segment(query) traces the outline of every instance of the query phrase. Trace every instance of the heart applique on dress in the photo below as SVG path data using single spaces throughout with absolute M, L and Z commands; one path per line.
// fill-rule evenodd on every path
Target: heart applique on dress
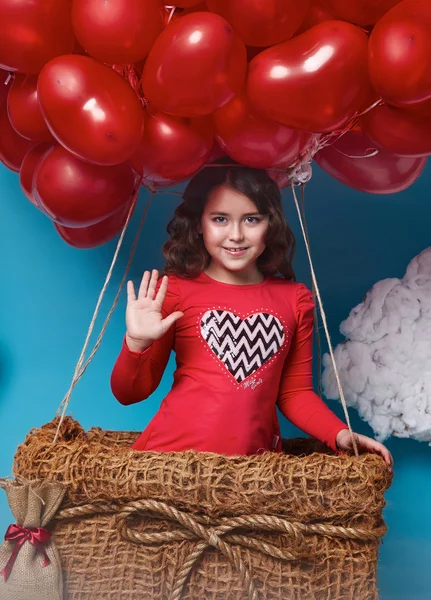
M 239 384 L 260 368 L 274 356 L 282 346 L 285 340 L 285 332 L 281 321 L 273 315 L 266 313 L 259 313 L 253 314 L 243 319 L 231 312 L 223 310 L 210 310 L 205 313 L 201 320 L 201 335 L 213 353 L 226 367 Z

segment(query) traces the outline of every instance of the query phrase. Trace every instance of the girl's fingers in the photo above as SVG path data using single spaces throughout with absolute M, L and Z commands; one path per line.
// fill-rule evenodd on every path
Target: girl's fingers
M 381 454 L 388 466 L 392 466 L 392 459 L 391 455 L 389 451 L 384 445 L 380 444 L 378 444 L 374 449 L 377 453 Z
M 128 301 L 132 301 L 136 300 L 136 297 L 133 282 L 129 280 L 127 283 L 127 297 Z
M 169 277 L 165 276 L 162 279 L 162 281 L 156 296 L 155 301 L 161 306 L 162 306 L 167 292 L 168 286 L 168 278 Z
M 387 448 L 382 444 L 371 438 L 367 438 L 366 436 L 359 437 L 359 445 L 366 451 L 375 453 L 380 454 L 390 468 L 392 470 L 393 463 L 393 459 L 391 454 Z
M 158 271 L 155 269 L 153 269 L 151 274 L 151 278 L 148 287 L 148 289 L 146 297 L 152 300 L 154 299 L 155 292 L 157 284 L 158 278 Z
M 393 464 L 393 459 L 391 454 L 385 447 L 385 450 L 384 457 L 388 465 L 388 466 L 392 468 Z
M 163 318 L 163 323 L 166 329 L 166 331 L 180 318 L 184 315 L 184 313 L 180 311 L 176 311 L 168 315 L 164 320 Z
M 145 271 L 143 276 L 141 282 L 138 295 L 139 299 L 142 299 L 147 297 L 148 285 L 150 278 L 150 273 L 149 271 Z

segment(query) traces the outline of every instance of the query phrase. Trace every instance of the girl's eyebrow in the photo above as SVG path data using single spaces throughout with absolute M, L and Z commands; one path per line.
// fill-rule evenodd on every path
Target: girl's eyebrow
M 223 216 L 230 216 L 230 214 L 228 213 L 217 211 L 209 213 L 211 217 L 212 216 L 214 215 Z M 243 217 L 260 215 L 260 213 L 258 212 L 254 212 L 252 213 L 246 213 L 242 215 Z

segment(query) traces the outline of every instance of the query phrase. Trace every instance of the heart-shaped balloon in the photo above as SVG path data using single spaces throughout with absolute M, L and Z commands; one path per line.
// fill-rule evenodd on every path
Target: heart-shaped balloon
M 431 98 L 431 3 L 427 0 L 404 0 L 388 12 L 377 24 L 372 31 L 369 42 L 369 67 L 371 80 L 375 89 L 385 102 L 398 106 L 404 106 L 424 101 Z
M 72 52 L 74 44 L 74 37 L 71 20 L 71 0 L 0 0 L 0 67 L 25 73 L 37 74 L 46 62 L 56 56 Z
M 75 248 L 83 249 L 94 248 L 102 245 L 110 241 L 122 231 L 132 204 L 129 201 L 124 207 L 112 215 L 97 223 L 86 227 L 78 228 L 69 228 L 54 222 L 54 227 L 62 239 L 69 245 Z
M 398 108 L 385 104 L 377 106 L 361 117 L 360 126 L 375 143 L 388 151 L 401 156 L 426 156 L 431 155 L 431 102 L 427 102 L 421 111 L 420 107 Z
M 335 18 L 327 9 L 320 0 L 314 0 L 311 4 L 309 9 L 301 26 L 297 32 L 297 35 L 303 33 L 312 27 L 320 23 L 325 21 L 332 20 Z
M 39 164 L 44 156 L 54 145 L 46 142 L 42 142 L 31 148 L 26 154 L 22 162 L 19 174 L 21 188 L 26 196 L 34 206 L 35 206 L 40 210 L 45 213 L 45 212 L 34 196 L 33 191 L 33 178 Z
M 321 0 L 324 5 L 331 11 L 335 18 L 351 22 L 363 26 L 374 25 L 387 12 L 395 5 L 402 1 L 400 0 Z
M 217 140 L 227 155 L 239 163 L 255 168 L 265 168 L 292 163 L 298 155 L 305 147 L 310 138 L 310 134 L 303 131 L 291 129 L 280 123 L 264 118 L 252 108 L 247 98 L 243 95 L 235 98 L 224 107 L 215 112 L 214 117 Z
M 109 67 L 89 57 L 77 55 L 65 55 L 52 60 L 44 66 L 38 78 L 37 91 L 42 113 L 52 134 L 65 148 L 83 160 L 102 165 L 115 165 L 126 161 L 136 150 L 141 139 L 144 125 L 144 113 L 138 98 L 131 86 L 122 76 Z
M 14 77 L 14 81 L 9 92 L 7 102 L 8 115 L 11 123 L 15 130 L 24 138 L 41 142 L 50 142 L 54 143 L 55 141 L 48 128 L 41 112 L 37 92 L 37 75 L 25 75 L 16 73 Z
M 110 64 L 127 64 L 137 62 L 145 58 L 163 27 L 163 3 L 159 0 L 109 0 L 74 0 L 72 6 L 72 20 L 75 33 L 80 44 L 86 49 L 89 54 L 98 60 Z
M 124 163 L 107 167 L 88 163 L 80 160 L 61 146 L 57 146 L 46 152 L 37 166 L 33 179 L 33 194 L 36 202 L 40 204 L 45 213 L 56 222 L 67 227 L 85 227 L 99 222 L 116 212 L 126 204 L 130 198 L 135 184 L 135 176 L 129 163 Z
M 319 166 L 336 179 L 345 185 L 364 192 L 379 194 L 386 194 L 399 192 L 406 189 L 416 181 L 425 168 L 427 158 L 402 157 L 394 155 L 384 150 L 377 150 L 368 136 L 361 131 L 354 130 L 348 132 L 332 144 L 319 151 L 314 157 Z
M 198 170 L 207 162 L 212 150 L 214 141 L 214 126 L 211 117 L 203 117 L 192 119 L 176 117 L 159 112 L 151 113 L 147 110 L 144 133 L 138 150 L 132 157 L 130 161 L 136 173 L 143 176 L 144 180 L 154 186 L 167 186 L 190 176 Z
M 247 67 L 246 50 L 244 44 L 234 32 L 230 24 L 220 16 L 209 12 L 199 12 L 189 14 L 174 21 L 159 35 L 149 54 L 143 71 L 142 86 L 146 98 L 156 109 L 176 116 L 193 117 L 208 115 L 231 100 L 243 88 Z
M 326 21 L 315 26 L 297 37 L 261 52 L 250 62 L 247 86 L 247 93 L 253 105 L 267 117 L 290 127 L 315 132 L 330 132 L 343 126 L 356 113 L 363 103 L 369 87 L 368 64 L 368 37 L 362 30 L 351 24 L 339 21 Z
M 246 45 L 258 47 L 266 47 L 280 43 L 292 37 L 303 21 L 310 6 L 310 0 L 258 0 L 207 0 L 208 7 L 211 11 L 220 15 L 227 20 Z
M 19 135 L 12 126 L 8 117 L 6 106 L 3 106 L 0 110 L 0 162 L 10 169 L 17 172 L 19 171 L 24 158 L 27 153 L 36 143 L 36 142 L 26 139 Z

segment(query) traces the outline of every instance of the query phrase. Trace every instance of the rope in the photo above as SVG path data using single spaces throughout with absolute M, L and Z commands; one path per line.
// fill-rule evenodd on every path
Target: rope
M 104 284 L 100 293 L 81 353 L 78 360 L 70 386 L 57 411 L 56 416 L 60 416 L 56 432 L 52 443 L 56 443 L 65 413 L 68 407 L 71 395 L 76 385 L 85 372 L 92 359 L 100 346 L 102 339 L 112 314 L 116 307 L 131 265 L 137 245 L 151 202 L 153 194 L 151 194 L 144 210 L 139 227 L 134 240 L 126 268 L 112 306 L 104 322 L 100 333 L 93 349 L 85 364 L 83 364 L 84 359 L 94 325 L 97 318 L 104 295 L 112 275 L 124 237 L 137 201 L 141 181 L 136 182 L 136 187 L 126 221 L 118 241 L 116 249 Z
M 314 306 L 313 312 L 314 316 L 315 330 L 318 350 L 317 354 L 318 362 L 318 394 L 321 398 L 323 396 L 322 377 L 322 357 L 321 340 L 318 315 L 317 305 L 316 290 L 313 282 L 312 286 L 312 290 Z M 301 186 L 301 212 L 304 224 L 304 229 L 308 245 L 310 245 L 310 240 L 308 231 L 306 218 L 305 211 L 305 192 L 306 184 Z
M 299 205 L 298 199 L 296 193 L 294 183 L 292 182 L 291 187 L 305 244 L 312 278 L 313 286 L 315 290 L 322 320 L 330 353 L 331 359 L 344 412 L 349 431 L 350 431 L 352 443 L 354 449 L 355 457 L 359 456 L 356 439 L 351 427 L 350 420 L 344 395 L 334 355 L 330 336 L 327 324 L 326 317 L 313 264 L 310 247 Z
M 324 523 L 305 524 L 291 521 L 275 516 L 257 514 L 223 518 L 215 524 L 209 518 L 184 512 L 164 502 L 142 499 L 123 505 L 91 504 L 60 510 L 55 519 L 67 519 L 80 518 L 97 514 L 115 514 L 116 527 L 122 538 L 133 543 L 151 545 L 187 540 L 197 542 L 175 575 L 170 593 L 169 600 L 181 600 L 188 578 L 207 548 L 215 548 L 221 552 L 239 572 L 240 581 L 250 600 L 258 600 L 255 583 L 239 551 L 239 546 L 252 549 L 262 554 L 286 561 L 309 561 L 314 558 L 306 543 L 305 535 L 319 535 L 359 541 L 378 541 L 387 532 L 386 525 L 370 530 L 332 525 Z M 178 530 L 147 533 L 132 530 L 127 523 L 138 515 L 149 515 L 168 519 L 179 524 Z M 255 537 L 253 533 L 274 532 L 289 536 L 295 550 L 291 551 L 284 543 L 278 548 L 272 544 Z M 235 534 L 233 530 L 246 528 L 250 530 L 247 534 Z

